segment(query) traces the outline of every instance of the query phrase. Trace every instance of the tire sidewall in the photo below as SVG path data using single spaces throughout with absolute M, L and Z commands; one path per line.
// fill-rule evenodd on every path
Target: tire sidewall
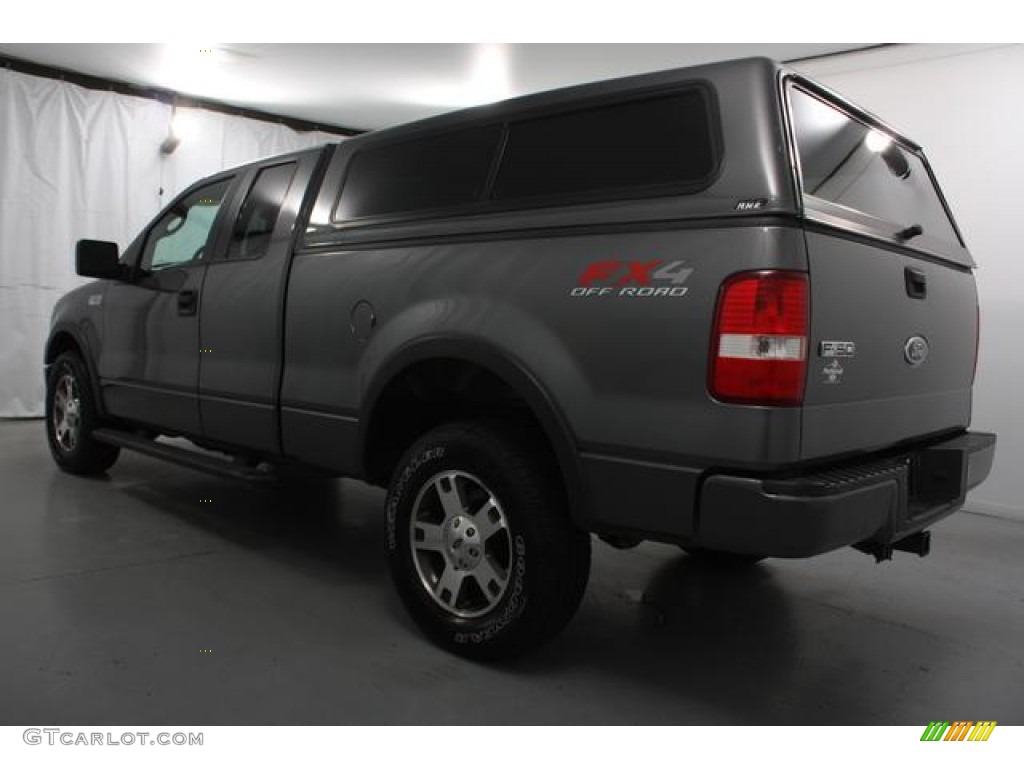
M 88 371 L 84 362 L 75 352 L 65 352 L 60 355 L 49 369 L 46 382 L 45 423 L 48 444 L 55 462 L 64 470 L 77 474 L 90 474 L 101 473 L 111 466 L 119 455 L 119 449 L 96 442 L 92 437 L 92 431 L 100 425 Z M 54 431 L 54 396 L 57 383 L 64 374 L 69 374 L 73 377 L 80 401 L 80 423 L 77 443 L 73 451 L 66 451 L 57 443 Z
M 410 612 L 424 630 L 443 646 L 456 647 L 464 654 L 482 653 L 511 641 L 520 629 L 525 615 L 529 612 L 528 596 L 532 588 L 529 564 L 534 532 L 524 511 L 529 502 L 516 482 L 515 473 L 501 463 L 485 440 L 474 439 L 472 433 L 443 430 L 418 441 L 403 458 L 391 484 L 386 503 L 387 546 L 392 573 L 400 595 Z M 439 473 L 452 470 L 464 471 L 479 478 L 499 501 L 506 518 L 510 536 L 510 578 L 507 590 L 497 605 L 485 615 L 472 618 L 456 617 L 439 606 L 426 591 L 417 572 L 410 548 L 410 523 L 415 501 L 427 481 Z
M 60 464 L 73 464 L 82 451 L 86 428 L 87 411 L 86 394 L 83 390 L 80 374 L 73 362 L 73 358 L 66 354 L 62 354 L 55 362 L 49 372 L 47 379 L 45 411 L 45 418 L 48 441 L 52 453 L 56 461 Z M 82 409 L 80 413 L 81 423 L 79 428 L 78 439 L 74 450 L 68 452 L 57 442 L 54 429 L 54 398 L 57 384 L 65 374 L 69 374 L 73 377 L 75 385 L 78 391 Z

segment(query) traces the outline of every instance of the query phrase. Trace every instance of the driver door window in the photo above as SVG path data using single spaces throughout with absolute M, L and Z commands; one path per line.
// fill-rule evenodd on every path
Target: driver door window
M 140 265 L 146 273 L 202 261 L 210 236 L 217 213 L 231 183 L 229 178 L 199 189 L 180 201 L 156 223 L 149 235 Z

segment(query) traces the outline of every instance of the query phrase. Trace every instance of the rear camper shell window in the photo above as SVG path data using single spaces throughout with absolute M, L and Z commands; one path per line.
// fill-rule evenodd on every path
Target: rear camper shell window
M 337 223 L 357 223 L 367 219 L 416 217 L 429 214 L 467 213 L 698 192 L 711 184 L 721 164 L 721 145 L 716 106 L 710 87 L 692 83 L 657 93 L 638 94 L 520 116 L 511 114 L 506 121 L 472 127 L 454 128 L 420 137 L 376 144 L 357 151 L 350 160 L 332 219 Z
M 877 235 L 903 242 L 910 247 L 918 247 L 939 252 L 962 252 L 964 246 L 931 171 L 918 149 L 880 127 L 875 127 L 840 104 L 792 81 L 787 89 L 790 117 L 805 208 L 810 215 L 824 214 L 824 218 L 843 219 Z M 916 225 L 922 229 L 921 234 L 902 239 L 898 234 Z

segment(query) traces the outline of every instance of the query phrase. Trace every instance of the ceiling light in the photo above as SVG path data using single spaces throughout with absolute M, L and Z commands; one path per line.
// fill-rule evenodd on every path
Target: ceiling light
M 224 78 L 224 65 L 231 59 L 225 50 L 209 44 L 170 44 L 164 46 L 162 58 L 159 69 L 159 77 L 163 84 L 173 89 L 186 92 L 205 92 L 211 82 L 218 82 Z
M 470 95 L 479 103 L 485 103 L 508 98 L 511 94 L 511 88 L 509 83 L 508 58 L 506 47 L 499 45 L 486 44 L 477 47 L 471 78 L 467 90 Z
M 233 61 L 235 55 L 223 48 L 209 44 L 168 44 L 163 47 L 163 64 L 168 69 L 196 71 L 225 64 Z
M 154 68 L 152 77 L 160 87 L 193 97 L 216 100 L 233 104 L 249 103 L 254 106 L 286 104 L 294 96 L 294 87 L 290 92 L 279 84 L 283 81 L 275 76 L 267 77 L 266 62 L 261 66 L 257 56 L 220 44 L 197 44 L 162 44 L 158 65 Z
M 409 100 L 418 103 L 443 107 L 466 107 L 495 102 L 511 97 L 514 93 L 510 82 L 508 48 L 501 44 L 482 44 L 474 47 L 473 57 L 467 78 L 455 82 L 449 81 L 432 85 L 421 86 L 409 95 Z

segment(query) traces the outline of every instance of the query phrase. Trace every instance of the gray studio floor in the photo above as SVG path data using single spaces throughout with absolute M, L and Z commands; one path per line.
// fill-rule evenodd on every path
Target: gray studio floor
M 882 567 L 850 549 L 807 561 L 770 561 L 740 573 L 707 568 L 668 546 L 649 544 L 624 553 L 596 543 L 590 588 L 577 618 L 560 638 L 533 657 L 500 667 L 479 666 L 444 654 L 422 639 L 393 596 L 382 553 L 381 492 L 353 482 L 322 483 L 301 494 L 216 479 L 127 453 L 105 479 L 86 480 L 57 472 L 43 442 L 41 421 L 0 423 L 0 724 L 319 724 L 376 723 L 920 724 L 937 719 L 988 719 L 1024 725 L 1024 523 L 962 513 L 937 527 L 930 558 L 903 555 Z

